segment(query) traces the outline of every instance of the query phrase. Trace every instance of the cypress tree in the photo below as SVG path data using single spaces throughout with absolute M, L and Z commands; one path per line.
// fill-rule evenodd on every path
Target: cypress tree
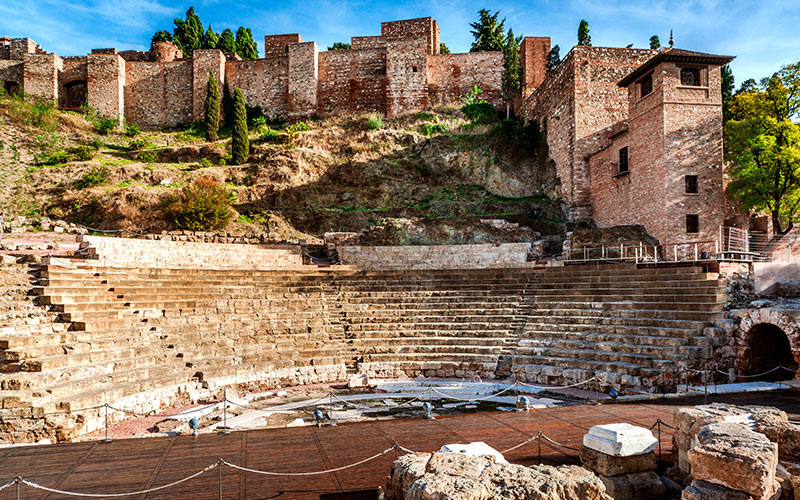
M 220 38 L 218 34 L 215 33 L 210 24 L 205 34 L 203 45 L 203 49 L 214 49 L 218 48 Z
M 578 46 L 591 46 L 591 39 L 589 31 L 589 23 L 585 20 L 581 20 L 579 25 L 578 32 Z
M 560 63 L 560 48 L 558 44 L 552 47 L 547 56 L 547 72 L 554 70 Z
M 247 123 L 247 119 L 244 96 L 238 87 L 234 91 L 233 131 L 232 140 L 232 164 L 239 165 L 244 163 L 248 160 L 249 154 L 249 139 Z
M 520 43 L 523 37 L 514 35 L 513 30 L 509 28 L 503 49 L 504 59 L 504 71 L 502 77 L 502 88 L 503 96 L 507 103 L 513 100 L 521 89 L 522 81 L 522 69 L 520 61 Z M 507 118 L 508 116 L 508 105 L 507 107 Z
M 257 46 L 252 37 L 252 33 L 249 28 L 239 27 L 236 33 L 235 40 L 236 53 L 243 59 L 258 59 L 258 51 Z
M 224 53 L 236 53 L 236 43 L 235 38 L 233 32 L 229 29 L 225 29 L 221 34 L 217 48 Z
M 650 45 L 650 49 L 659 49 L 661 46 L 659 38 L 657 35 L 652 35 L 649 40 Z
M 218 136 L 220 108 L 220 99 L 218 85 L 213 73 L 209 70 L 209 76 L 207 84 L 207 93 L 205 103 L 205 115 L 206 137 L 207 141 L 213 142 L 217 140 Z
M 227 82 L 223 85 L 222 108 L 225 126 L 232 127 L 233 123 L 233 97 L 229 86 Z
M 471 52 L 490 51 L 503 51 L 506 37 L 504 30 L 505 18 L 498 23 L 499 11 L 497 11 L 493 14 L 484 8 L 479 11 L 479 21 L 470 24 L 471 30 L 474 40 L 470 50 Z

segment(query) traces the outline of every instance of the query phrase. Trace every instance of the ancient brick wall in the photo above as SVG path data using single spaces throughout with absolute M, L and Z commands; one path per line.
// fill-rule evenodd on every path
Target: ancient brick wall
M 427 60 L 428 82 L 428 105 L 433 106 L 445 104 L 458 100 L 470 92 L 475 85 L 483 90 L 481 97 L 497 107 L 503 106 L 502 92 L 503 56 L 501 52 L 474 52 L 459 54 L 444 54 L 428 55 Z
M 4 60 L 0 59 L 0 86 L 4 85 L 7 82 L 12 82 L 22 88 L 24 77 L 24 63 L 17 60 Z
M 379 36 L 355 36 L 351 38 L 351 49 L 357 50 L 362 49 L 386 48 L 386 40 Z
M 556 69 L 526 100 L 524 114 L 527 119 L 535 119 L 546 125 L 550 156 L 554 160 L 561 184 L 562 198 L 571 205 L 570 218 L 589 217 L 589 168 L 586 158 L 575 154 L 575 149 L 580 141 L 627 117 L 627 91 L 618 87 L 617 83 L 657 52 L 647 49 L 635 49 L 575 46 Z
M 430 17 L 381 23 L 381 37 L 387 40 L 400 39 L 413 39 L 420 40 L 424 46 L 424 51 L 429 54 L 438 54 L 440 53 L 438 24 Z
M 303 265 L 300 246 L 241 245 L 237 244 L 212 244 L 188 242 L 104 237 L 81 235 L 78 239 L 81 251 L 89 258 L 98 259 L 111 266 L 126 266 L 168 268 L 235 269 L 287 269 Z
M 545 79 L 547 71 L 547 59 L 551 46 L 551 41 L 549 37 L 525 37 L 520 46 L 520 62 L 523 68 L 522 95 L 523 99 L 527 98 Z
M 63 68 L 59 75 L 58 90 L 59 102 L 59 106 L 69 108 L 78 107 L 80 101 L 85 101 L 88 90 L 88 57 L 84 56 L 62 57 L 63 64 Z
M 322 115 L 340 111 L 351 112 L 363 112 L 370 111 L 385 112 L 386 78 L 386 50 L 382 48 L 358 49 L 329 51 L 319 53 L 318 113 Z
M 194 86 L 192 59 L 182 59 L 171 62 L 131 62 L 126 64 L 126 76 L 127 84 L 125 88 L 126 115 L 127 121 L 145 128 L 154 128 L 173 127 L 191 122 L 193 114 L 193 84 Z
M 29 53 L 24 55 L 24 67 L 23 88 L 25 93 L 38 96 L 50 100 L 58 100 L 58 74 L 62 68 L 62 60 L 59 56 L 52 54 Z
M 501 244 L 410 246 L 338 246 L 337 251 L 342 264 L 355 266 L 365 269 L 402 270 L 445 269 L 478 269 L 482 268 L 518 266 L 526 262 L 531 247 L 531 243 L 507 243 Z
M 261 107 L 263 113 L 269 116 L 286 116 L 288 112 L 288 56 L 284 55 L 279 57 L 270 57 L 263 59 L 235 61 L 230 59 L 226 64 L 226 79 L 231 89 L 240 88 L 248 105 Z
M 304 42 L 299 34 L 295 33 L 293 34 L 289 34 L 269 35 L 265 36 L 265 58 L 282 57 L 287 56 L 289 52 L 288 45 Z
M 220 50 L 214 49 L 209 50 L 194 50 L 192 61 L 193 73 L 193 121 L 200 121 L 204 119 L 205 113 L 205 102 L 209 73 L 213 73 L 219 87 L 220 97 L 223 91 L 222 86 L 225 79 L 225 70 L 226 60 L 224 55 Z
M 318 57 L 319 51 L 315 42 L 304 42 L 289 46 L 288 73 L 288 115 L 290 119 L 310 116 L 316 112 L 317 104 L 318 80 Z
M 392 39 L 387 41 L 386 56 L 386 114 L 390 117 L 423 110 L 428 107 L 427 59 L 425 41 L 421 39 Z
M 114 50 L 113 53 L 93 53 L 88 56 L 87 78 L 88 82 L 88 104 L 97 110 L 101 116 L 122 119 L 125 115 L 126 110 L 125 105 L 127 88 L 126 83 L 126 62 Z

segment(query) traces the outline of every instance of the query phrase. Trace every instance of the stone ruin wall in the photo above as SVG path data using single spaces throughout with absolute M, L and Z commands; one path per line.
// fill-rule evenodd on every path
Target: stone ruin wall
M 417 246 L 371 246 L 336 245 L 341 264 L 357 266 L 362 269 L 377 270 L 423 270 L 456 268 L 461 269 L 476 269 L 510 267 L 521 267 L 526 263 L 531 247 L 531 243 L 509 243 L 505 244 L 445 245 Z
M 561 185 L 561 197 L 572 206 L 571 218 L 585 218 L 591 215 L 589 208 L 589 177 L 587 160 L 579 155 L 581 147 L 580 141 L 593 135 L 598 131 L 627 118 L 628 110 L 627 90 L 617 87 L 618 82 L 654 55 L 656 51 L 645 49 L 637 49 L 575 46 L 549 77 L 527 98 L 524 108 L 525 120 L 536 120 L 546 128 L 550 157 L 554 160 Z
M 0 81 L 17 83 L 27 93 L 58 100 L 61 107 L 76 107 L 74 95 L 88 94 L 88 105 L 96 108 L 105 116 L 123 118 L 144 128 L 174 127 L 202 119 L 207 77 L 209 70 L 232 87 L 241 87 L 248 105 L 259 106 L 266 115 L 294 119 L 341 112 L 361 112 L 374 111 L 392 116 L 425 109 L 430 106 L 456 101 L 477 84 L 484 90 L 484 97 L 499 108 L 502 104 L 500 93 L 503 57 L 499 52 L 440 55 L 438 25 L 432 18 L 381 23 L 381 36 L 352 37 L 352 50 L 320 51 L 314 42 L 304 42 L 298 33 L 265 36 L 265 54 L 263 59 L 246 60 L 214 50 L 199 50 L 190 58 L 183 58 L 179 50 L 170 42 L 154 42 L 148 52 L 95 49 L 87 56 L 62 58 L 45 52 L 29 39 L 13 39 L 0 47 Z M 67 86 L 74 83 L 78 85 L 70 99 Z

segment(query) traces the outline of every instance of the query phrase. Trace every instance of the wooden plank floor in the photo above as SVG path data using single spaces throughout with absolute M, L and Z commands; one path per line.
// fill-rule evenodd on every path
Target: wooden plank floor
M 576 448 L 591 425 L 624 421 L 649 428 L 658 418 L 671 425 L 674 407 L 720 401 L 742 404 L 765 404 L 779 407 L 789 412 L 792 420 L 800 420 L 800 388 L 778 392 L 741 394 L 704 398 L 698 397 L 637 403 L 574 406 L 534 410 L 528 413 L 496 412 L 440 417 L 432 421 L 416 418 L 354 423 L 325 428 L 301 427 L 236 432 L 226 436 L 213 434 L 114 441 L 110 443 L 88 442 L 0 449 L 0 485 L 20 475 L 29 480 L 52 488 L 87 493 L 116 493 L 156 487 L 185 477 L 204 468 L 218 458 L 254 469 L 287 472 L 324 470 L 356 462 L 388 448 L 395 442 L 413 450 L 432 451 L 447 443 L 483 441 L 500 450 L 514 446 L 540 431 L 559 442 Z M 356 491 L 373 491 L 385 481 L 395 453 L 389 454 L 353 469 L 318 475 L 294 477 L 264 476 L 223 468 L 220 479 L 219 468 L 167 490 L 125 498 L 191 500 L 218 499 L 221 483 L 223 499 L 316 499 L 331 500 L 375 498 L 374 493 L 360 494 Z M 547 464 L 578 464 L 577 452 L 542 443 L 540 460 Z M 539 462 L 539 449 L 535 441 L 505 455 L 512 462 L 529 465 Z M 20 498 L 54 500 L 74 497 L 44 492 L 22 485 Z M 667 459 L 671 450 L 671 432 L 665 428 L 661 435 L 663 453 Z M 13 487 L 0 492 L 0 500 L 17 498 Z

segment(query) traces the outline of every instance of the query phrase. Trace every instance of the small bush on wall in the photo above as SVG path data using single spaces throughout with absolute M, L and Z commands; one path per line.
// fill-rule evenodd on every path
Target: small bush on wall
M 179 194 L 174 197 L 168 207 L 167 213 L 177 228 L 186 230 L 197 231 L 223 230 L 232 219 L 233 215 L 232 205 L 236 196 L 225 186 L 210 178 L 202 177 L 197 179 L 191 184 L 184 187 Z

